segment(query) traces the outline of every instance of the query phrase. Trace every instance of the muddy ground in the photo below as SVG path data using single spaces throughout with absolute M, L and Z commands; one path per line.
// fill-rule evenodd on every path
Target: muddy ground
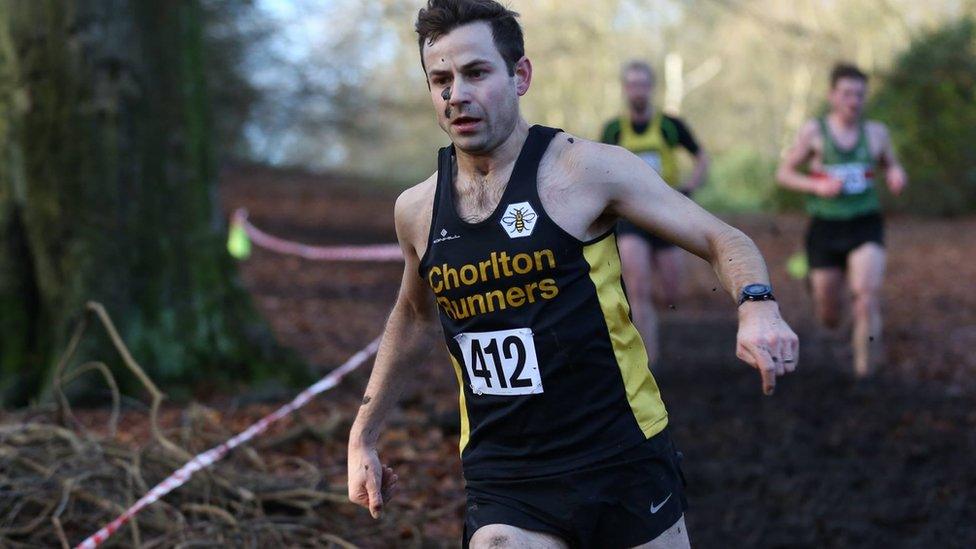
M 755 239 L 766 256 L 784 315 L 801 335 L 802 353 L 799 372 L 780 382 L 774 397 L 762 397 L 758 375 L 734 357 L 735 311 L 706 264 L 690 256 L 686 295 L 663 307 L 663 359 L 657 377 L 668 409 L 674 439 L 683 453 L 691 508 L 686 516 L 695 547 L 975 547 L 976 539 L 976 371 L 975 218 L 957 220 L 889 219 L 889 279 L 884 291 L 887 362 L 871 382 L 853 382 L 847 353 L 814 328 L 805 283 L 787 277 L 785 259 L 798 249 L 805 221 L 799 215 L 728 217 Z M 297 520 L 365 547 L 457 547 L 464 501 L 457 449 L 459 427 L 456 378 L 441 348 L 417 368 L 416 380 L 382 440 L 381 455 L 400 474 L 402 491 L 379 522 L 340 498 Z M 241 265 L 243 281 L 282 343 L 300 352 L 317 375 L 329 371 L 378 335 L 397 291 L 402 266 L 390 263 L 328 263 L 307 261 L 258 249 Z M 220 197 L 227 211 L 244 205 L 257 226 L 277 236 L 317 245 L 393 242 L 392 206 L 395 193 L 352 180 L 239 166 L 224 173 Z M 345 492 L 345 441 L 370 370 L 367 366 L 266 436 L 272 440 L 302 421 L 319 428 L 316 435 L 282 439 L 261 451 L 269 464 L 301 456 L 325 473 L 325 489 L 340 495 Z M 239 394 L 209 397 L 207 414 L 229 435 L 274 409 L 291 394 L 254 388 Z M 146 436 L 147 424 L 135 416 L 123 418 L 121 439 L 136 442 Z M 169 406 L 163 423 L 174 428 L 187 421 L 188 407 Z M 105 411 L 85 412 L 84 423 L 104 423 Z
M 849 373 L 848 356 L 815 329 L 805 285 L 785 274 L 786 257 L 798 249 L 805 222 L 800 215 L 732 217 L 728 220 L 753 236 L 767 258 L 784 314 L 802 336 L 800 372 L 781 382 L 774 397 L 762 397 L 758 376 L 734 357 L 735 312 L 704 262 L 688 257 L 690 283 L 684 296 L 663 312 L 663 364 L 657 375 L 670 415 L 674 438 L 684 454 L 690 504 L 687 520 L 695 547 L 976 547 L 976 355 L 976 297 L 973 292 L 976 275 L 976 219 L 938 220 L 895 218 L 888 221 L 889 265 L 885 291 L 885 334 L 890 355 L 881 373 L 870 382 L 855 383 Z M 341 505 L 330 510 L 358 526 L 354 541 L 365 546 L 451 546 L 457 544 L 463 497 L 457 454 L 457 384 L 441 350 L 418 368 L 418 379 L 383 443 L 381 455 L 398 469 L 404 490 L 380 524 L 370 521 L 365 512 Z M 324 373 L 378 334 L 397 290 L 399 265 L 314 263 L 259 250 L 242 265 L 244 281 L 281 339 Z M 393 241 L 392 191 L 373 190 L 353 182 L 244 167 L 227 173 L 222 193 L 225 206 L 248 206 L 253 223 L 277 235 L 318 245 Z M 314 406 L 311 416 L 337 410 L 343 418 L 333 441 L 305 450 L 333 472 L 337 489 L 344 484 L 344 437 L 369 373 L 366 368 Z

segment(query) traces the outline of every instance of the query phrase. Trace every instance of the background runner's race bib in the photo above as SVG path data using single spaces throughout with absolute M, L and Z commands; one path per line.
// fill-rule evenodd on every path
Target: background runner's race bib
M 837 164 L 824 167 L 824 171 L 829 175 L 839 180 L 843 183 L 842 194 L 850 195 L 863 193 L 870 187 L 870 183 L 867 178 L 867 166 L 862 163 L 847 163 L 845 164 Z
M 656 152 L 643 152 L 636 155 L 643 160 L 658 173 L 660 174 L 662 169 L 662 162 L 660 153 Z
M 455 338 L 462 352 L 464 364 L 468 374 L 472 390 L 475 394 L 512 395 L 538 394 L 543 392 L 541 377 L 538 365 L 532 331 L 526 327 L 520 329 L 485 332 L 472 332 L 458 334 Z

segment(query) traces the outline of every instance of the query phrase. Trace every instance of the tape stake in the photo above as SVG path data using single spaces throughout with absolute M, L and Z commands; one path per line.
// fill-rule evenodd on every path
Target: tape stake
M 259 229 L 249 222 L 247 210 L 239 207 L 235 212 L 232 218 L 231 227 L 239 227 L 244 231 L 254 245 L 282 254 L 296 256 L 311 260 L 322 261 L 351 261 L 374 262 L 399 261 L 403 260 L 402 252 L 398 244 L 383 244 L 356 246 L 312 246 L 286 240 L 271 235 Z

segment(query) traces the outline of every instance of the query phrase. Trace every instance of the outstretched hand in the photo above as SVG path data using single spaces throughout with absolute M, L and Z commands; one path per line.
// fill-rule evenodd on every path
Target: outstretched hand
M 886 182 L 890 192 L 896 196 L 900 196 L 907 184 L 907 176 L 903 168 L 899 166 L 894 166 L 886 171 Z
M 815 177 L 814 195 L 824 198 L 833 198 L 839 196 L 843 189 L 843 182 L 840 180 L 832 176 Z
M 774 300 L 760 302 L 746 302 L 741 305 L 739 311 L 739 325 L 737 340 L 736 356 L 760 371 L 764 395 L 772 395 L 775 389 L 776 377 L 792 372 L 796 369 L 799 357 L 799 342 L 797 336 L 779 314 L 778 306 Z
M 374 519 L 380 518 L 385 503 L 394 495 L 398 481 L 398 477 L 391 468 L 381 464 L 375 448 L 357 448 L 350 445 L 348 456 L 348 497 L 354 503 L 368 509 Z

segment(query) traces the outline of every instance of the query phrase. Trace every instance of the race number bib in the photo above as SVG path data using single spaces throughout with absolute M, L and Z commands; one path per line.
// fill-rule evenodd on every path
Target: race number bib
M 843 183 L 842 194 L 848 195 L 859 194 L 867 191 L 870 186 L 867 176 L 867 167 L 861 163 L 849 163 L 825 166 L 825 172 Z
M 636 155 L 640 158 L 659 174 L 660 174 L 662 168 L 662 164 L 661 155 L 657 152 L 643 152 Z
M 473 392 L 477 395 L 485 394 L 496 395 L 521 395 L 542 393 L 543 389 L 532 331 L 526 327 L 520 329 L 484 332 L 459 333 L 455 338 L 460 348 Z

